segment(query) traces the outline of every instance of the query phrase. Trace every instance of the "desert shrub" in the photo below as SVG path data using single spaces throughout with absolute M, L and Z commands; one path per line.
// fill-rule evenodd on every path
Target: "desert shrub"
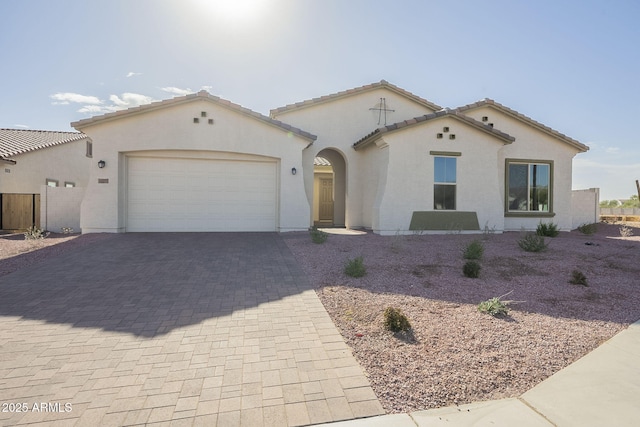
M 477 240 L 474 240 L 466 246 L 463 252 L 463 259 L 474 260 L 479 259 L 482 257 L 484 250 L 484 246 L 482 242 Z
M 463 267 L 463 273 L 465 277 L 472 278 L 478 278 L 481 268 L 480 264 L 476 261 L 470 260 L 465 263 Z
M 586 277 L 581 271 L 577 270 L 573 270 L 571 274 L 571 276 L 570 283 L 573 284 L 577 285 L 588 286 Z
M 320 244 L 324 243 L 327 239 L 328 237 L 328 233 L 318 229 L 314 226 L 310 231 L 310 235 L 313 242 L 314 243 Z
M 589 224 L 583 224 L 577 227 L 577 230 L 581 233 L 587 235 L 593 235 L 597 230 L 597 223 L 591 223 Z
M 557 225 L 552 222 L 546 223 L 544 223 L 540 222 L 537 227 L 536 232 L 537 236 L 550 237 L 554 237 L 558 236 L 559 232 Z
M 501 300 L 501 297 L 495 297 L 488 300 L 481 302 L 478 306 L 478 310 L 483 313 L 489 314 L 493 316 L 507 316 L 508 312 L 507 302 Z
M 633 231 L 632 228 L 625 226 L 623 226 L 619 228 L 619 232 L 622 238 L 623 237 L 630 237 L 633 235 Z
M 366 269 L 363 263 L 363 259 L 361 256 L 356 258 L 348 260 L 345 266 L 344 270 L 345 274 L 351 277 L 363 277 L 366 273 Z
M 43 239 L 49 234 L 44 232 L 43 230 L 38 228 L 38 227 L 34 225 L 30 227 L 24 233 L 25 240 L 38 240 Z
M 403 331 L 408 331 L 411 327 L 410 323 L 406 316 L 401 310 L 391 307 L 387 307 L 384 312 L 384 325 L 385 329 L 389 330 L 395 333 Z
M 547 249 L 547 245 L 543 236 L 530 232 L 524 235 L 519 241 L 518 239 L 518 245 L 524 250 L 528 252 L 539 252 L 543 251 Z

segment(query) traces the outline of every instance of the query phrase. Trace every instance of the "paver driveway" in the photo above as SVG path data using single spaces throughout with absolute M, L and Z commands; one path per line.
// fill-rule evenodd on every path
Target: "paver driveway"
M 384 412 L 362 371 L 339 334 L 281 237 L 273 233 L 179 233 L 171 234 L 121 234 L 108 237 L 0 278 L 0 425 L 218 425 L 222 426 L 303 425 L 379 414 Z

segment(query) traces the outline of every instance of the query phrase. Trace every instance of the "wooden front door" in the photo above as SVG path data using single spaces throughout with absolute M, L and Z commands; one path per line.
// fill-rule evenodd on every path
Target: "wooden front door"
M 333 220 L 334 203 L 333 202 L 333 178 L 320 178 L 319 210 L 319 220 L 322 221 L 332 222 Z

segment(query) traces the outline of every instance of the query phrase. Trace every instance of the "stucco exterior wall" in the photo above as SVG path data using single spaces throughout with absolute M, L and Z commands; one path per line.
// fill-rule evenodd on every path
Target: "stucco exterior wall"
M 72 228 L 74 232 L 80 232 L 80 207 L 86 189 L 82 187 L 75 187 L 71 188 L 59 187 L 55 188 L 42 185 L 40 191 L 40 216 L 41 228 L 53 232 L 60 233 L 62 228 Z
M 334 148 L 343 154 L 347 168 L 346 183 L 346 213 L 345 226 L 354 228 L 368 226 L 369 220 L 364 218 L 369 214 L 364 213 L 362 195 L 369 183 L 369 175 L 362 173 L 368 161 L 361 152 L 357 152 L 351 147 L 355 142 L 386 123 L 378 124 L 379 116 L 378 111 L 370 110 L 380 104 L 380 98 L 386 98 L 386 108 L 396 111 L 387 113 L 387 124 L 431 113 L 433 110 L 386 88 L 382 87 L 318 104 L 277 114 L 273 117 L 319 136 L 317 140 L 304 151 L 306 189 L 312 201 L 313 187 L 312 167 L 313 158 L 324 148 Z
M 570 231 L 573 225 L 571 207 L 572 175 L 572 159 L 579 151 L 575 148 L 540 130 L 526 124 L 519 120 L 491 107 L 483 107 L 464 113 L 480 121 L 486 115 L 489 123 L 493 123 L 495 128 L 507 133 L 516 138 L 514 143 L 504 147 L 499 154 L 499 165 L 500 179 L 505 182 L 506 159 L 514 159 L 548 161 L 553 161 L 553 216 L 538 216 L 534 214 L 527 216 L 505 216 L 505 230 L 517 231 L 523 228 L 527 230 L 534 230 L 540 222 L 553 222 L 563 231 Z
M 589 188 L 591 189 L 575 190 L 572 191 L 572 228 L 575 229 L 581 225 L 595 223 L 599 222 L 600 211 L 599 202 L 599 188 Z
M 164 155 L 168 152 L 180 156 L 204 156 L 208 158 L 217 158 L 235 153 L 274 159 L 278 161 L 278 195 L 279 217 L 277 228 L 281 231 L 308 229 L 311 209 L 305 194 L 302 174 L 292 175 L 291 168 L 302 169 L 302 151 L 310 142 L 294 134 L 204 99 L 197 99 L 138 114 L 129 114 L 110 121 L 104 121 L 82 127 L 82 131 L 93 139 L 93 159 L 86 194 L 82 204 L 82 232 L 122 232 L 126 230 L 126 192 L 127 156 L 145 154 Z M 100 170 L 96 165 L 99 160 L 106 161 L 106 167 Z M 208 119 L 214 119 L 214 124 L 208 124 Z M 194 123 L 194 118 L 199 118 L 199 123 Z M 206 117 L 201 117 L 202 112 L 206 112 Z
M 477 130 L 455 119 L 448 117 L 384 135 L 383 142 L 389 145 L 381 150 L 388 150 L 388 170 L 386 178 L 386 185 L 380 206 L 379 220 L 374 228 L 374 232 L 384 234 L 404 233 L 408 232 L 413 211 L 434 211 L 434 158 L 440 156 L 457 158 L 456 191 L 456 211 L 467 211 L 476 212 L 480 226 L 486 225 L 499 231 L 503 229 L 501 185 L 496 159 L 503 146 L 501 141 L 483 132 Z M 444 133 L 442 139 L 437 138 L 437 133 L 442 133 L 444 127 L 449 127 L 449 133 Z M 455 140 L 448 139 L 450 134 L 455 134 Z M 443 153 L 454 153 L 460 155 L 449 156 Z M 380 150 L 376 147 L 368 150 Z
M 46 184 L 47 179 L 57 180 L 59 186 L 63 187 L 67 181 L 83 188 L 88 183 L 90 159 L 86 157 L 86 140 L 80 140 L 21 154 L 10 159 L 17 161 L 15 165 L 7 164 L 0 165 L 0 193 L 12 193 L 39 194 L 42 185 Z

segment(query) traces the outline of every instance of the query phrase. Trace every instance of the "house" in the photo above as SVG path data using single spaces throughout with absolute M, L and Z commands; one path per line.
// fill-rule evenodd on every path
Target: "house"
M 0 197 L 2 201 L 1 228 L 14 230 L 26 228 L 34 224 L 41 226 L 41 221 L 47 218 L 41 217 L 40 206 L 42 188 L 65 187 L 85 187 L 88 180 L 91 143 L 88 137 L 82 133 L 15 129 L 0 129 Z
M 313 225 L 367 228 L 381 234 L 428 232 L 534 229 L 540 221 L 552 221 L 565 231 L 572 228 L 571 186 L 572 158 L 589 147 L 490 99 L 448 110 L 383 80 L 376 83 L 274 109 L 267 117 L 204 91 L 71 123 L 93 141 L 93 158 L 81 214 L 83 232 L 172 231 L 281 231 L 304 230 Z

